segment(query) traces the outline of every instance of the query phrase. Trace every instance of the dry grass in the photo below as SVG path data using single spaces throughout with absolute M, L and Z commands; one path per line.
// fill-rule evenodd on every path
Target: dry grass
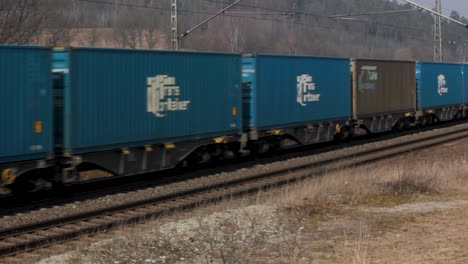
M 201 209 L 196 216 L 162 225 L 152 224 L 142 232 L 131 232 L 121 239 L 116 239 L 89 252 L 89 260 L 76 253 L 78 263 L 143 263 L 149 260 L 161 263 L 280 263 L 288 264 L 311 263 L 347 263 L 364 264 L 377 262 L 390 263 L 427 263 L 442 259 L 435 252 L 449 252 L 458 258 L 452 263 L 468 263 L 460 260 L 468 256 L 464 247 L 468 241 L 466 237 L 468 210 L 452 210 L 445 214 L 421 213 L 416 212 L 387 214 L 376 213 L 364 209 L 377 209 L 385 211 L 406 202 L 463 199 L 468 199 L 468 162 L 464 144 L 443 146 L 434 150 L 421 151 L 370 165 L 337 171 L 280 189 L 258 194 L 256 199 L 245 199 L 245 205 L 255 205 L 247 208 L 236 208 L 241 201 L 223 203 L 220 207 L 228 207 L 215 213 Z M 444 234 L 450 234 L 450 239 Z M 434 255 L 427 256 L 428 252 Z
M 332 223 L 340 219 L 347 219 L 342 229 L 338 228 L 343 234 L 337 234 L 335 230 L 327 235 L 334 237 L 341 236 L 344 255 L 329 262 L 336 262 L 345 261 L 349 263 L 371 263 L 372 258 L 369 252 L 371 247 L 370 237 L 397 229 L 406 224 L 415 223 L 418 218 L 413 215 L 400 215 L 388 216 L 364 215 L 355 208 L 374 206 L 383 207 L 397 206 L 404 203 L 429 200 L 452 199 L 457 196 L 466 199 L 468 191 L 468 170 L 467 155 L 463 152 L 454 151 L 455 146 L 446 146 L 434 152 L 427 151 L 416 154 L 410 154 L 388 161 L 379 162 L 375 164 L 337 171 L 292 186 L 288 186 L 278 193 L 271 194 L 267 193 L 257 199 L 260 203 L 279 204 L 290 214 L 291 211 L 302 212 L 302 217 L 306 217 L 311 225 L 316 227 L 323 223 Z M 311 241 L 303 241 L 298 247 L 306 247 Z
M 259 201 L 274 204 L 280 204 L 285 206 L 318 205 L 330 203 L 348 205 L 375 205 L 386 206 L 395 205 L 410 201 L 422 196 L 438 195 L 444 193 L 458 194 L 468 189 L 468 165 L 463 155 L 447 157 L 434 156 L 430 154 L 421 154 L 411 159 L 396 159 L 386 162 L 333 172 L 283 189 L 281 195 L 276 194 L 272 195 L 265 194 Z
M 351 257 L 352 255 L 352 263 L 355 264 L 366 264 L 370 263 L 370 259 L 368 250 L 370 241 L 369 238 L 369 231 L 368 226 L 364 224 L 366 223 L 361 223 L 359 237 L 358 241 L 354 244 L 355 245 L 351 244 L 352 252 Z

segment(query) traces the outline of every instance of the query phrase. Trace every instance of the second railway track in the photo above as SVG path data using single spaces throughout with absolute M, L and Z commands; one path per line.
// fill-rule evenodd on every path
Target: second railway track
M 288 165 L 283 164 L 274 168 L 260 172 L 251 172 L 247 170 L 241 173 L 236 173 L 231 177 L 223 178 L 207 176 L 203 181 L 196 179 L 185 182 L 185 189 L 176 188 L 163 194 L 147 199 L 115 206 L 81 213 L 21 226 L 17 226 L 0 230 L 0 258 L 15 255 L 22 252 L 30 251 L 86 236 L 142 222 L 161 216 L 197 207 L 202 204 L 208 204 L 221 201 L 226 198 L 237 197 L 273 187 L 277 187 L 331 171 L 369 163 L 379 160 L 396 156 L 407 152 L 430 147 L 461 139 L 468 136 L 468 123 L 456 126 L 412 135 L 410 140 L 401 140 L 397 142 L 393 139 L 377 143 L 371 143 L 364 149 L 360 146 L 337 151 L 325 157 L 312 160 L 297 160 Z

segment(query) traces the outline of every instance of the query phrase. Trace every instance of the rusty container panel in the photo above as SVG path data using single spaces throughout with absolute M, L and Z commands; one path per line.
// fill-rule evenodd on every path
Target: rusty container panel
M 357 119 L 367 117 L 385 114 L 412 112 L 416 110 L 416 89 L 415 62 L 399 61 L 369 60 L 363 59 L 352 59 L 353 83 L 353 118 Z

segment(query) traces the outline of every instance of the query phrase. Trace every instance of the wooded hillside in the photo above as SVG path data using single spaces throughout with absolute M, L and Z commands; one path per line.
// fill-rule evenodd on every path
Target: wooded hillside
M 366 16 L 356 16 L 351 19 L 332 19 L 329 15 L 413 9 L 411 5 L 403 5 L 394 0 L 244 0 L 234 8 L 181 40 L 181 49 L 253 53 L 257 52 L 270 53 L 295 54 L 417 60 L 432 60 L 433 32 L 433 16 L 426 12 L 414 12 Z M 0 43 L 33 44 L 56 46 L 96 46 L 160 49 L 169 49 L 170 17 L 170 0 L 1 0 L 0 5 Z M 187 30 L 234 1 L 230 0 L 179 0 L 179 32 Z M 443 28 L 445 61 L 463 61 L 468 53 L 468 30 L 452 23 L 444 22 Z M 466 18 L 462 17 L 456 12 L 452 12 L 452 17 L 467 22 Z

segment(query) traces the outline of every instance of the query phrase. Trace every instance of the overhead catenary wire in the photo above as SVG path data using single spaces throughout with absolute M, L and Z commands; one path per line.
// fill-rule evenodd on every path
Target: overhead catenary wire
M 142 8 L 152 9 L 170 12 L 171 10 L 170 8 L 149 6 L 147 5 L 142 5 L 119 3 L 100 0 L 77 0 L 83 2 L 87 2 L 99 4 L 104 4 L 129 7 Z M 286 13 L 292 13 L 295 15 L 303 15 L 314 16 L 322 18 L 330 19 L 329 16 L 325 16 L 302 12 L 294 12 L 287 10 L 255 6 L 242 4 L 237 4 L 240 6 L 256 8 L 261 9 L 281 12 Z M 422 30 L 418 28 L 406 27 L 395 25 L 378 22 L 362 20 L 352 20 L 357 22 L 383 26 L 398 29 L 402 29 L 415 30 L 419 31 Z M 228 12 L 223 14 L 225 16 L 250 19 L 257 20 L 261 20 L 277 22 L 285 22 L 287 21 L 268 18 L 264 18 L 249 16 L 245 16 L 238 14 Z M 180 9 L 178 11 L 181 13 L 201 14 L 208 15 L 214 15 L 215 13 L 211 12 Z M 292 22 L 293 24 L 304 26 L 318 27 L 317 26 L 317 24 L 311 24 L 296 22 Z M 220 3 L 230 3 L 225 1 L 209 0 L 203 0 L 206 1 Z M 318 26 L 324 28 L 328 28 L 328 26 Z M 283 13 L 278 15 L 283 16 Z
M 320 18 L 328 18 L 328 16 L 324 15 L 298 11 L 292 10 L 287 10 L 275 8 L 260 6 L 256 5 L 240 4 L 237 6 L 244 7 L 257 9 L 268 10 L 266 11 L 286 12 L 290 12 L 295 14 L 296 15 L 302 15 L 315 17 Z M 218 0 L 204 0 L 202 1 L 217 3 L 221 3 L 225 4 L 230 2 Z
M 318 18 L 330 19 L 335 17 L 332 15 L 325 15 L 314 13 L 297 11 L 280 9 L 255 5 L 249 5 L 244 3 L 242 4 L 238 4 L 238 6 L 243 7 L 259 9 L 272 11 L 283 12 L 291 12 L 295 15 L 302 16 L 308 16 Z M 392 10 L 390 11 L 377 11 L 366 13 L 364 13 L 350 14 L 354 16 L 367 15 L 378 15 L 387 14 L 402 13 L 419 12 L 423 10 L 422 6 L 415 9 Z M 361 20 L 355 19 L 349 19 L 348 21 L 371 24 L 372 25 L 378 25 L 387 27 L 391 27 L 397 29 L 403 29 L 419 31 L 424 30 L 421 28 L 417 28 L 405 26 L 401 26 L 388 24 L 374 21 Z M 221 0 L 204 0 L 202 1 L 217 3 L 224 3 L 222 4 L 230 3 L 229 1 Z
M 418 12 L 422 10 L 423 9 L 411 9 L 407 10 L 385 11 L 369 12 L 363 13 L 359 13 L 343 14 L 331 15 L 328 17 L 333 18 L 341 18 L 357 16 L 367 16 L 374 15 L 391 14 L 395 14 L 413 12 Z
M 206 24 L 210 21 L 221 15 L 227 11 L 228 10 L 232 8 L 236 5 L 243 0 L 237 0 L 237 1 L 224 8 L 220 11 L 216 13 L 207 19 L 206 19 L 197 25 L 181 34 L 179 37 L 185 37 L 189 35 L 192 32 L 202 26 Z
M 161 7 L 157 7 L 145 5 L 129 4 L 112 2 L 100 0 L 77 0 L 83 2 L 88 2 L 98 4 L 102 4 L 120 6 L 131 7 L 138 8 L 151 9 L 170 12 L 172 10 L 169 8 Z M 237 18 L 242 18 L 254 20 L 260 20 L 276 22 L 285 22 L 287 21 L 268 18 L 263 18 L 250 16 L 238 14 L 232 14 L 228 12 L 223 14 L 225 16 Z M 183 13 L 196 14 L 211 15 L 215 15 L 216 13 L 204 11 L 187 10 L 183 9 L 178 9 L 178 12 Z M 318 27 L 329 28 L 325 26 L 320 26 L 309 24 L 293 22 L 293 24 L 314 27 Z M 273 10 L 280 11 L 284 13 L 288 13 L 289 15 L 289 11 L 282 10 L 278 9 L 270 9 Z M 221 3 L 229 3 L 222 1 L 215 1 Z M 284 16 L 284 14 L 279 15 Z M 241 5 L 244 6 L 246 5 Z M 296 14 L 298 13 L 293 13 Z
M 468 28 L 468 24 L 462 22 L 447 16 L 446 16 L 431 9 L 423 6 L 414 2 L 415 1 L 406 0 L 402 0 L 410 4 L 425 10 L 437 16 L 445 19 L 455 23 L 456 24 L 460 25 L 466 28 Z
M 316 21 L 312 24 L 281 19 L 276 19 L 271 17 L 256 17 L 251 15 L 231 14 L 228 12 L 223 14 L 224 17 L 238 18 L 251 20 L 272 22 L 275 23 L 286 23 L 297 25 L 307 30 L 316 28 L 329 29 L 329 24 L 321 24 Z M 111 2 L 103 0 L 76 0 L 82 2 L 86 2 L 98 4 L 113 5 L 118 6 L 138 8 L 158 10 L 168 12 L 172 10 L 167 7 L 162 7 L 146 5 L 132 4 L 117 2 Z M 315 17 L 319 19 L 332 19 L 327 15 L 322 15 L 306 12 L 300 12 L 275 8 L 254 5 L 242 4 L 238 4 L 238 6 L 280 12 L 290 12 L 295 14 L 291 16 L 296 16 L 298 15 Z M 420 32 L 424 29 L 405 26 L 401 26 L 390 24 L 374 21 L 370 21 L 358 19 L 348 20 L 349 21 L 355 22 L 363 24 L 380 26 L 395 29 L 409 30 L 411 31 Z M 179 9 L 178 12 L 183 13 L 191 14 L 212 15 L 217 14 L 213 12 Z M 232 3 L 227 1 L 213 0 L 202 0 L 204 1 L 223 4 L 227 4 Z M 425 38 L 420 38 L 412 35 L 413 39 L 424 41 L 428 41 L 431 39 Z
M 295 14 L 291 12 L 271 13 L 273 12 L 246 12 L 238 11 L 240 12 L 231 11 L 230 12 L 226 12 L 223 14 L 234 14 L 251 15 L 261 15 L 278 16 L 291 16 Z

